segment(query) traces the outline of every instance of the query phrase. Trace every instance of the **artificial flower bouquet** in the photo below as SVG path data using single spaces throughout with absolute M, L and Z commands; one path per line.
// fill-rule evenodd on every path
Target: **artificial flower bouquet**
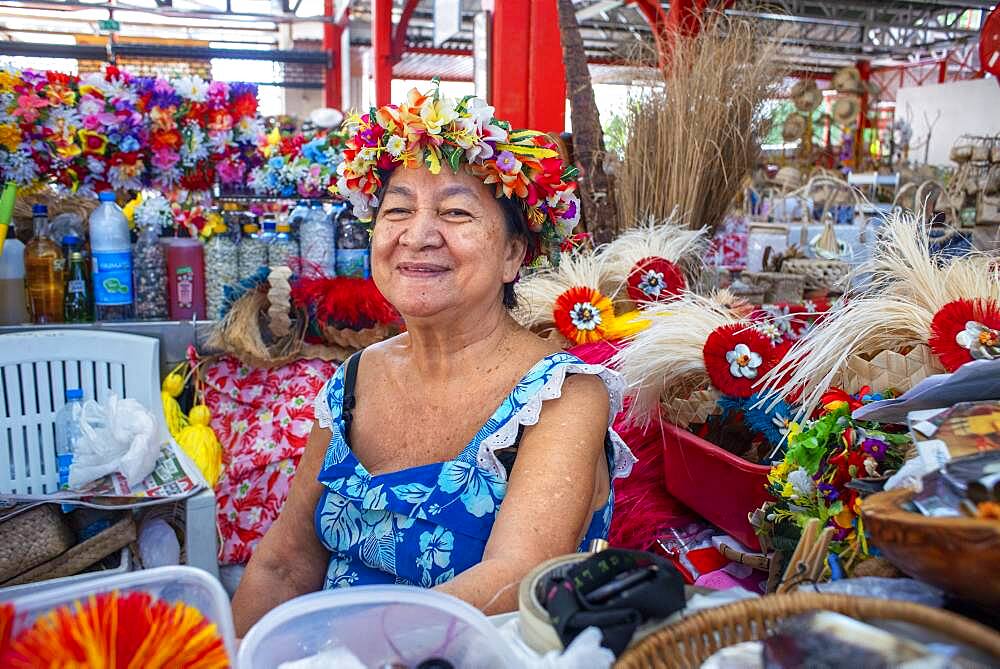
M 851 417 L 852 411 L 866 403 L 884 398 L 864 388 L 854 396 L 835 388 L 825 394 L 822 407 L 815 418 L 801 425 L 791 423 L 783 459 L 772 467 L 767 477 L 769 490 L 775 501 L 767 503 L 753 514 L 751 521 L 765 546 L 791 553 L 798 542 L 807 523 L 815 517 L 823 527 L 832 527 L 835 531 L 830 549 L 837 563 L 831 570 L 842 569 L 848 573 L 860 562 L 873 555 L 873 549 L 868 543 L 860 513 L 862 498 L 880 490 L 890 475 L 900 468 L 912 443 L 904 428 L 856 420 Z
M 346 135 L 343 131 L 316 131 L 308 133 L 283 133 L 276 125 L 261 141 L 259 151 L 262 161 L 249 175 L 249 186 L 254 193 L 264 196 L 313 198 L 328 197 L 337 177 L 336 170 L 341 161 Z

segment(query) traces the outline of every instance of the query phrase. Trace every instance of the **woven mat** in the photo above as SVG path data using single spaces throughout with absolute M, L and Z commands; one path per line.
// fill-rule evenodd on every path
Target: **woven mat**
M 109 555 L 121 549 L 136 540 L 136 528 L 131 514 L 127 514 L 120 521 L 89 539 L 74 546 L 60 555 L 14 578 L 0 584 L 0 587 L 4 587 L 74 575 L 93 565 Z
M 75 537 L 73 532 L 64 521 L 58 507 L 48 504 L 33 506 L 21 506 L 5 511 L 0 518 L 0 582 L 8 580 L 35 568 L 69 550 L 75 542 Z

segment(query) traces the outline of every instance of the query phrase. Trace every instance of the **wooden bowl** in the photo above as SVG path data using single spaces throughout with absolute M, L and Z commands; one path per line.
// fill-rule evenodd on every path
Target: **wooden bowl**
M 1000 577 L 997 570 L 1000 565 L 1000 522 L 965 518 L 934 518 L 907 511 L 900 507 L 914 496 L 910 490 L 896 490 L 875 494 L 865 499 L 862 508 L 864 526 L 871 536 L 870 542 L 878 548 L 887 559 L 908 575 L 936 586 L 949 593 L 993 610 L 1000 610 Z

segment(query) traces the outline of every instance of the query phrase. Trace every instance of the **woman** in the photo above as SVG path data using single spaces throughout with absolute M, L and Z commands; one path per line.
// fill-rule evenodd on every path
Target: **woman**
M 406 321 L 406 332 L 355 355 L 341 367 L 316 398 L 316 420 L 286 505 L 252 557 L 232 603 L 240 635 L 268 610 L 293 597 L 323 588 L 379 583 L 420 585 L 456 595 L 490 614 L 515 609 L 518 582 L 535 566 L 550 557 L 585 548 L 591 539 L 607 536 L 612 508 L 611 476 L 627 474 L 634 459 L 608 425 L 621 406 L 622 383 L 615 373 L 583 362 L 519 326 L 507 311 L 514 306 L 513 286 L 521 266 L 543 252 L 553 256 L 578 217 L 572 182 L 551 144 L 536 133 L 513 133 L 492 118 L 493 109 L 477 98 L 459 102 L 412 91 L 407 102 L 352 121 L 338 186 L 362 219 L 374 215 L 371 255 L 373 280 Z

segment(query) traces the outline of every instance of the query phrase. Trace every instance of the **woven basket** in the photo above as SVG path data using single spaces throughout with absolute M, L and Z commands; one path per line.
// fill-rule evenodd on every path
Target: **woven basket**
M 16 507 L 4 512 L 0 520 L 0 583 L 18 576 L 60 555 L 72 547 L 75 542 L 75 537 L 73 532 L 64 521 L 57 507 L 47 504 L 31 507 Z
M 662 403 L 662 414 L 666 420 L 672 424 L 685 428 L 696 423 L 705 423 L 709 416 L 719 414 L 721 410 L 718 405 L 719 393 L 714 390 L 700 390 L 692 393 L 686 398 L 672 398 Z
M 751 284 L 745 287 L 731 285 L 728 289 L 732 294 L 744 300 L 753 305 L 761 305 L 765 303 L 765 297 L 767 290 L 765 287 Z
M 377 326 L 361 330 L 357 330 L 346 328 L 340 328 L 324 325 L 321 331 L 321 335 L 324 341 L 328 345 L 339 347 L 351 352 L 359 350 L 388 338 L 394 332 L 387 326 Z
M 938 632 L 983 651 L 1000 661 L 1000 635 L 983 625 L 949 612 L 906 602 L 828 594 L 795 593 L 786 595 L 774 595 L 739 602 L 700 612 L 650 635 L 625 652 L 616 665 L 619 669 L 674 668 L 696 668 L 720 649 L 744 642 L 763 640 L 772 634 L 783 620 L 804 613 L 822 610 L 832 611 L 860 620 L 892 620 L 905 622 Z
M 927 345 L 919 344 L 905 354 L 894 351 L 882 351 L 870 359 L 859 356 L 853 356 L 847 360 L 840 387 L 859 388 L 866 386 L 879 390 L 892 389 L 905 392 L 927 377 L 945 371 L 936 357 Z
M 73 575 L 90 567 L 111 554 L 117 552 L 136 540 L 136 529 L 131 514 L 126 514 L 123 518 L 107 529 L 80 543 L 54 558 L 14 578 L 0 584 L 0 588 Z
M 815 259 L 798 258 L 785 260 L 782 265 L 782 271 L 787 273 L 804 276 L 804 286 L 806 291 L 823 290 L 838 287 L 850 272 L 851 267 L 849 263 L 837 260 Z
M 802 301 L 805 288 L 805 277 L 794 274 L 775 272 L 744 272 L 744 276 L 755 284 L 764 286 L 766 290 L 764 298 L 766 303 L 787 303 L 796 304 Z
M 873 495 L 865 499 L 861 508 L 865 528 L 871 535 L 871 541 L 887 559 L 906 573 L 960 597 L 977 603 L 989 610 L 1000 611 L 1000 579 L 996 573 L 1000 561 L 1000 522 L 968 518 L 933 518 L 906 511 L 901 507 L 914 496 L 910 490 L 894 490 Z

